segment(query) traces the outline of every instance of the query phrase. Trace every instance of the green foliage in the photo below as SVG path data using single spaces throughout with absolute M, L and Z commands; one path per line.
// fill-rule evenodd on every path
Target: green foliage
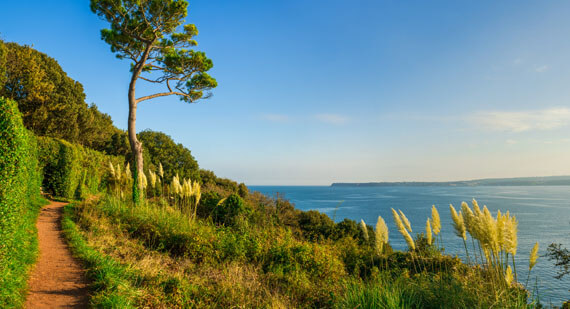
M 43 187 L 45 191 L 55 196 L 71 199 L 80 199 L 85 197 L 89 194 L 94 194 L 99 192 L 105 188 L 104 177 L 107 172 L 104 167 L 110 162 L 122 164 L 122 159 L 117 157 L 108 156 L 96 151 L 77 145 L 62 140 L 45 137 L 38 137 L 39 155 L 40 166 L 43 176 Z
M 168 91 L 160 94 L 138 98 L 135 103 L 161 96 L 170 95 L 176 95 L 185 102 L 191 103 L 211 95 L 209 91 L 217 86 L 217 81 L 207 73 L 213 66 L 213 62 L 206 57 L 205 53 L 188 49 L 197 45 L 194 37 L 199 33 L 193 24 L 182 25 L 187 14 L 188 4 L 187 0 L 146 0 L 142 1 L 126 0 L 91 0 L 90 5 L 92 11 L 110 24 L 110 29 L 102 29 L 101 38 L 110 45 L 111 51 L 115 53 L 119 59 L 129 59 L 133 61 L 132 71 L 135 79 L 141 78 L 140 74 L 149 74 L 142 80 L 165 84 Z
M 124 131 L 119 130 L 112 134 L 110 138 L 105 145 L 104 152 L 109 155 L 118 156 L 129 158 L 128 162 L 133 160 L 128 156 L 131 156 L 131 152 L 127 135 Z
M 37 253 L 37 239 L 35 227 L 35 219 L 42 201 L 39 194 L 40 178 L 38 173 L 37 150 L 34 138 L 24 127 L 17 105 L 14 101 L 0 97 L 0 307 L 11 307 L 21 305 L 25 296 L 24 289 L 26 285 L 27 273 L 28 268 L 35 260 Z
M 161 132 L 157 132 L 149 130 L 145 130 L 138 134 L 138 138 L 142 143 L 145 151 L 143 153 L 150 155 L 144 160 L 156 169 L 161 163 L 164 169 L 164 180 L 169 182 L 177 173 L 181 179 L 191 179 L 195 181 L 200 181 L 200 174 L 198 164 L 189 150 L 181 144 L 176 144 L 171 137 Z
M 239 184 L 231 179 L 217 177 L 213 172 L 208 170 L 200 169 L 200 178 L 202 183 L 207 189 L 216 191 L 219 193 L 231 194 L 232 193 L 237 193 L 243 198 L 247 197 L 248 193 L 249 193 L 245 184 Z
M 255 192 L 245 201 L 234 193 L 221 203 L 221 197 L 216 191 L 204 194 L 199 210 L 199 220 L 190 221 L 184 212 L 166 205 L 162 206 L 148 203 L 138 206 L 113 198 L 77 205 L 74 216 L 84 234 L 98 250 L 126 263 L 139 276 L 125 279 L 126 294 L 133 295 L 132 304 L 151 307 L 162 306 L 221 307 L 236 306 L 249 307 L 354 308 L 486 308 L 492 306 L 503 308 L 527 308 L 527 293 L 519 286 L 495 287 L 489 273 L 484 269 L 463 264 L 460 259 L 442 255 L 437 251 L 425 256 L 420 252 L 393 252 L 388 243 L 383 255 L 378 255 L 371 243 L 362 241 L 351 221 L 333 225 L 324 217 L 316 213 L 301 215 L 299 211 L 290 213 L 290 204 L 284 201 L 256 198 Z M 209 213 L 230 214 L 229 218 L 248 218 L 236 226 L 215 225 L 209 218 Z M 325 227 L 326 233 L 301 228 L 309 222 L 316 222 Z M 254 218 L 274 218 L 262 225 Z M 299 228 L 299 235 L 283 222 Z M 294 224 L 286 218 L 300 221 L 308 218 L 306 222 Z M 158 271 L 147 263 L 160 264 Z M 318 235 L 318 241 L 310 241 L 311 235 Z M 420 235 L 416 242 L 425 243 L 424 238 Z M 245 208 L 249 208 L 247 212 L 233 211 Z M 430 246 L 418 245 L 424 250 Z M 330 238 L 322 237 L 329 232 Z M 139 258 L 145 256 L 144 264 Z
M 98 150 L 104 150 L 112 135 L 120 131 L 113 124 L 109 115 L 99 112 L 95 105 L 88 106 L 85 102 L 85 96 L 82 85 L 67 76 L 56 60 L 27 46 L 21 46 L 15 43 L 5 43 L 0 40 L 0 95 L 16 101 L 22 114 L 25 127 L 39 136 L 46 136 L 64 139 L 70 142 L 80 144 Z
M 317 211 L 311 210 L 312 211 L 301 212 L 299 215 L 299 225 L 305 237 L 310 240 L 314 241 L 326 239 L 331 237 L 334 231 L 335 227 L 335 223 L 325 214 Z
M 350 237 L 356 239 L 361 237 L 359 236 L 363 234 L 361 229 L 356 222 L 356 221 L 348 219 L 345 218 L 344 220 L 336 224 L 335 229 L 335 237 L 336 239 L 340 239 L 344 237 Z
M 214 208 L 212 215 L 214 222 L 228 226 L 233 226 L 239 221 L 240 217 L 244 219 L 251 213 L 251 209 L 245 205 L 244 201 L 239 195 L 235 194 L 231 194 L 223 203 Z
M 2 41 L 0 39 L 0 88 L 4 88 L 4 86 L 6 79 L 6 52 L 7 54 L 6 48 Z
M 237 192 L 240 197 L 244 198 L 244 199 L 248 197 L 249 193 L 249 191 L 247 187 L 244 183 L 240 183 L 238 186 L 238 192 Z
M 210 191 L 211 192 L 206 192 L 202 197 L 197 209 L 197 213 L 198 217 L 203 218 L 207 218 L 211 216 L 218 205 L 222 198 L 218 193 Z

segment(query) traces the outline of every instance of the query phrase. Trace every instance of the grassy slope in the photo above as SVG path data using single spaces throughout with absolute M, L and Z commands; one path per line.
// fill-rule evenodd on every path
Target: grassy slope
M 95 291 L 92 303 L 97 306 L 125 307 L 129 306 L 172 307 L 354 307 L 359 305 L 363 308 L 386 307 L 461 308 L 524 307 L 526 303 L 524 292 L 517 289 L 501 289 L 492 285 L 481 270 L 466 267 L 457 260 L 440 256 L 414 259 L 408 254 L 396 252 L 383 261 L 371 257 L 363 246 L 348 238 L 337 241 L 310 242 L 294 236 L 289 229 L 281 226 L 260 226 L 244 224 L 233 228 L 217 226 L 209 220 L 200 220 L 192 224 L 184 214 L 167 206 L 147 205 L 135 208 L 114 198 L 104 198 L 98 202 L 93 201 L 69 206 L 66 210 L 64 228 L 77 255 L 86 262 Z M 374 265 L 368 274 L 356 273 L 349 265 L 356 260 Z

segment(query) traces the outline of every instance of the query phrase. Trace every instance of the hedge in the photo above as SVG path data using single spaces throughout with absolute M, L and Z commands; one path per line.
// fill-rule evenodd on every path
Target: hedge
M 0 308 L 21 306 L 25 298 L 25 290 L 29 266 L 35 262 L 37 255 L 37 234 L 35 223 L 42 200 L 40 194 L 40 175 L 38 171 L 37 146 L 34 136 L 24 128 L 21 115 L 14 101 L 0 97 Z
M 52 194 L 54 196 L 72 199 L 84 199 L 87 195 L 98 193 L 106 187 L 105 176 L 109 162 L 123 165 L 124 159 L 117 157 L 105 155 L 103 153 L 76 145 L 63 140 L 46 137 L 37 137 L 39 152 L 39 157 L 40 167 L 43 175 L 43 179 L 42 183 L 44 192 Z

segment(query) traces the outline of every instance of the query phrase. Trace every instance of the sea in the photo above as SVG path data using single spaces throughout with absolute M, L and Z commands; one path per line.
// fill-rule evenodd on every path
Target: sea
M 541 302 L 545 305 L 560 306 L 563 301 L 570 300 L 570 274 L 560 280 L 556 279 L 557 269 L 552 261 L 545 257 L 548 245 L 552 243 L 560 243 L 570 250 L 570 186 L 485 186 L 463 187 L 430 186 L 426 187 L 400 186 L 386 187 L 330 186 L 249 186 L 250 190 L 258 191 L 269 196 L 279 196 L 292 202 L 300 210 L 316 210 L 324 213 L 337 222 L 347 218 L 358 221 L 363 220 L 368 224 L 374 226 L 379 215 L 384 218 L 388 226 L 390 244 L 396 249 L 403 250 L 407 248 L 392 219 L 391 208 L 402 210 L 411 222 L 414 233 L 424 232 L 427 218 L 431 216 L 431 208 L 434 204 L 440 213 L 442 227 L 441 236 L 445 253 L 465 258 L 465 251 L 462 239 L 455 236 L 449 207 L 450 203 L 459 211 L 461 202 L 465 201 L 471 206 L 472 199 L 476 199 L 482 208 L 484 204 L 495 216 L 498 209 L 503 213 L 507 211 L 516 216 L 518 223 L 518 248 L 515 260 L 519 282 L 526 283 L 530 251 L 536 242 L 539 242 L 539 260 L 530 273 L 529 291 L 538 293 Z

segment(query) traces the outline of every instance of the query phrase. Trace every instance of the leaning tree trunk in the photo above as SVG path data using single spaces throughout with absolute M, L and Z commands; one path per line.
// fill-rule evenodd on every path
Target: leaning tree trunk
M 128 137 L 135 163 L 135 169 L 133 175 L 133 200 L 136 204 L 140 204 L 143 200 L 144 194 L 140 176 L 143 172 L 143 151 L 141 142 L 137 140 L 136 131 L 136 111 L 138 102 L 135 95 L 136 82 L 138 79 L 145 65 L 151 51 L 154 41 L 153 39 L 152 41 L 148 42 L 140 59 L 135 65 L 133 70 L 128 92 L 129 108 L 128 131 Z
M 143 171 L 143 154 L 142 143 L 137 139 L 136 132 L 136 116 L 137 104 L 135 96 L 135 86 L 137 77 L 133 73 L 133 77 L 130 83 L 128 96 L 129 102 L 128 134 L 128 138 L 133 156 L 135 169 L 134 168 L 133 179 L 132 198 L 136 205 L 141 203 L 143 196 L 143 191 L 139 176 Z

